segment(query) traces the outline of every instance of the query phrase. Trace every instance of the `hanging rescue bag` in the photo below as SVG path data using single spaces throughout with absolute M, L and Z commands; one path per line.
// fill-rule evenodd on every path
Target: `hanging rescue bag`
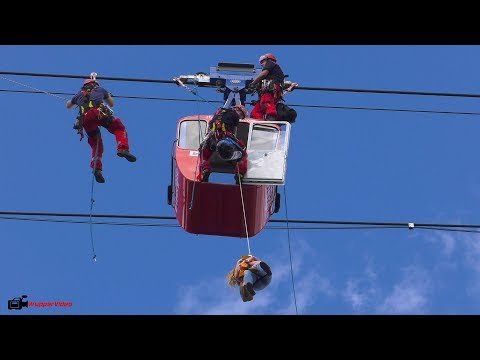
M 277 120 L 280 121 L 286 121 L 292 124 L 296 121 L 297 113 L 296 111 L 288 106 L 282 102 L 278 102 L 276 105 L 277 116 Z

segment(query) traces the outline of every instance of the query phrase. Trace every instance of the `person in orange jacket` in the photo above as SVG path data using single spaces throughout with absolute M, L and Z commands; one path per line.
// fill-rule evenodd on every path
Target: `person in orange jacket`
M 257 291 L 264 289 L 270 284 L 272 277 L 272 272 L 269 265 L 263 261 L 252 255 L 247 256 L 242 256 L 242 258 L 238 260 L 234 268 L 227 274 L 227 282 L 232 287 L 239 286 L 241 299 L 245 302 L 252 301 Z

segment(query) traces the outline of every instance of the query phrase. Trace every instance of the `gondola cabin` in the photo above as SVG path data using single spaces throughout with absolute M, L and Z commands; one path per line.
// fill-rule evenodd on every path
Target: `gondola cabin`
M 280 205 L 280 195 L 277 191 L 277 185 L 284 185 L 286 170 L 290 126 L 288 122 L 254 120 L 247 118 L 240 121 L 236 135 L 246 143 L 248 156 L 247 171 L 241 184 L 236 184 L 234 178 L 234 166 L 220 158 L 216 153 L 212 155 L 211 162 L 214 173 L 231 173 L 231 183 L 215 182 L 211 180 L 207 183 L 201 182 L 200 169 L 199 146 L 205 136 L 208 122 L 213 117 L 209 115 L 195 115 L 181 118 L 178 122 L 176 139 L 172 153 L 171 170 L 171 183 L 168 189 L 168 203 L 173 206 L 179 224 L 189 233 L 238 237 L 254 236 L 262 230 L 273 213 L 278 212 Z
M 277 191 L 278 185 L 284 185 L 285 179 L 290 131 L 290 123 L 285 121 L 266 121 L 247 118 L 240 120 L 237 128 L 236 137 L 245 143 L 248 155 L 247 170 L 242 181 L 238 185 L 234 180 L 235 165 L 223 159 L 215 152 L 209 160 L 213 170 L 212 174 L 231 174 L 228 181 L 215 181 L 211 175 L 209 182 L 201 182 L 200 159 L 201 154 L 199 148 L 207 133 L 208 122 L 212 119 L 213 115 L 193 115 L 184 117 L 178 120 L 175 140 L 173 145 L 171 163 L 171 181 L 168 187 L 168 204 L 174 208 L 177 221 L 188 233 L 237 237 L 251 237 L 259 233 L 264 227 L 272 214 L 278 212 L 280 205 L 280 195 Z M 174 79 L 176 84 L 197 95 L 193 89 L 188 88 L 185 84 L 194 84 L 198 87 L 213 87 L 224 94 L 225 103 L 222 108 L 228 108 L 235 104 L 245 104 L 247 86 L 259 72 L 253 64 L 220 63 L 210 68 L 210 75 L 199 73 L 195 75 L 183 75 Z

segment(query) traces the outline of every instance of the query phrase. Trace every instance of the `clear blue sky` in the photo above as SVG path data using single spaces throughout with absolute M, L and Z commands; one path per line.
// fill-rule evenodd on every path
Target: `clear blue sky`
M 251 240 L 252 253 L 267 261 L 273 269 L 273 282 L 250 302 L 243 304 L 237 290 L 227 286 L 225 276 L 241 255 L 248 252 L 245 239 L 188 234 L 180 227 L 146 227 L 93 225 L 93 235 L 98 262 L 92 262 L 89 225 L 0 219 L 0 314 L 24 315 L 63 314 L 243 314 L 296 315 L 287 230 L 265 229 Z M 452 224 L 480 224 L 480 169 L 478 165 L 480 116 L 473 116 L 296 107 L 298 118 L 292 129 L 286 179 L 287 206 L 282 186 L 282 208 L 271 219 L 286 219 L 286 206 L 289 219 Z M 98 76 L 165 79 L 208 70 L 219 62 L 257 63 L 259 55 L 268 52 L 274 53 L 288 77 L 302 86 L 438 92 L 480 93 L 480 46 L 390 46 L 250 45 L 49 46 L 0 46 L 1 71 L 86 75 L 97 71 Z M 290 245 L 298 314 L 478 314 L 480 309 L 480 234 L 403 228 L 399 229 L 368 229 L 290 230 Z M 66 110 L 65 99 L 47 95 L 0 92 L 3 169 L 0 178 L 0 211 L 75 213 L 89 213 L 92 176 L 89 167 L 90 149 L 85 139 L 81 143 L 72 126 L 77 110 Z M 178 119 L 187 115 L 214 113 L 211 104 L 171 101 L 153 101 L 116 98 L 114 110 L 127 127 L 132 152 L 139 160 L 133 164 L 116 156 L 115 137 L 102 128 L 105 150 L 103 159 L 106 184 L 94 184 L 95 214 L 174 216 L 173 208 L 167 204 L 167 189 L 170 179 L 170 154 Z M 479 99 L 309 91 L 299 90 L 287 95 L 287 104 L 346 106 L 472 112 L 480 111 Z M 192 94 L 174 85 L 99 80 L 113 95 L 196 99 Z M 32 90 L 3 78 L 49 92 L 77 92 L 83 80 L 2 75 L 0 89 Z M 71 307 L 36 308 L 8 311 L 7 301 L 24 294 L 36 302 L 63 301 L 72 303 Z M 210 100 L 221 100 L 220 94 L 204 87 L 199 93 Z

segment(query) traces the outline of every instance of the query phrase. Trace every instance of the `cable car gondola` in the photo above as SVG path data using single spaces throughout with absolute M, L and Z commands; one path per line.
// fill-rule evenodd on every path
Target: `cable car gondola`
M 215 152 L 210 160 L 214 173 L 232 173 L 232 183 L 208 182 L 201 182 L 201 172 L 199 166 L 199 147 L 206 135 L 208 123 L 214 115 L 189 115 L 179 119 L 172 151 L 171 164 L 171 181 L 168 187 L 168 204 L 174 208 L 177 220 L 180 226 L 189 233 L 237 237 L 250 237 L 259 233 L 269 220 L 271 215 L 279 211 L 280 205 L 280 195 L 277 191 L 278 185 L 284 185 L 285 179 L 290 129 L 290 123 L 283 121 L 266 121 L 249 118 L 241 119 L 237 128 L 237 138 L 243 140 L 246 145 L 248 156 L 247 171 L 239 185 L 234 182 L 235 165 L 225 161 Z M 245 104 L 245 90 L 257 72 L 253 65 L 243 64 L 220 63 L 215 67 L 211 67 L 210 77 L 203 73 L 175 78 L 178 84 L 184 86 L 190 82 L 198 86 L 216 87 L 224 94 L 224 109 L 239 103 Z

